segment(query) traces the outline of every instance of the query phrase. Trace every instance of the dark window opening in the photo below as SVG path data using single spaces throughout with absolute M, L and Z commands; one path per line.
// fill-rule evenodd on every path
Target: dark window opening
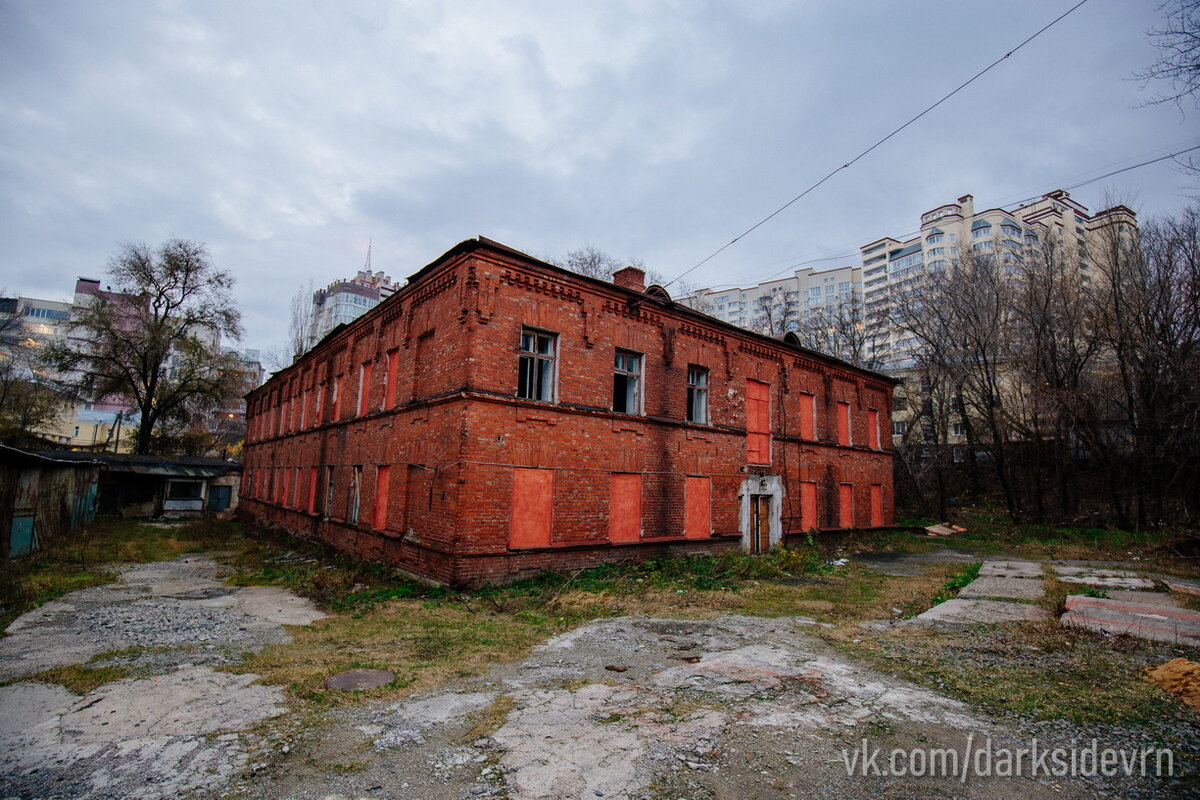
M 613 403 L 613 410 L 620 413 L 639 414 L 641 409 L 640 383 L 641 363 L 641 355 L 631 352 L 618 350 L 615 355 Z
M 517 395 L 522 398 L 545 401 L 554 401 L 554 376 L 556 335 L 526 330 L 521 333 L 518 385 Z
M 203 481 L 172 481 L 168 482 L 167 500 L 198 500 L 202 499 L 203 493 Z
M 687 374 L 687 398 L 686 421 L 701 423 L 708 423 L 707 402 L 708 370 L 701 367 L 689 367 Z

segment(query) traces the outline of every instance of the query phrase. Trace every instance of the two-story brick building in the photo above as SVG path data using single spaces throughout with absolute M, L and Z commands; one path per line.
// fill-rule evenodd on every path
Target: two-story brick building
M 401 290 L 353 323 L 332 332 L 310 352 L 249 395 L 242 514 L 439 581 L 468 586 L 601 562 L 741 547 L 755 553 L 809 530 L 886 527 L 892 521 L 891 379 L 709 317 L 672 302 L 661 286 L 644 287 L 642 270 L 625 268 L 609 284 L 564 270 L 484 238 L 462 242 L 410 278 Z

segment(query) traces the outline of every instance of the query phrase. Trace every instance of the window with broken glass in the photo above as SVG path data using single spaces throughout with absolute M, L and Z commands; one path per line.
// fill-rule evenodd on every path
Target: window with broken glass
M 613 391 L 613 410 L 620 413 L 637 414 L 641 413 L 641 393 L 640 382 L 642 358 L 640 354 L 621 350 L 617 350 L 615 356 Z
M 518 385 L 517 396 L 525 399 L 553 401 L 555 380 L 556 334 L 536 331 L 526 329 L 521 334 Z
M 686 420 L 690 422 L 703 423 L 708 423 L 707 406 L 707 396 L 708 370 L 704 368 L 695 366 L 689 366 L 687 374 L 687 397 Z

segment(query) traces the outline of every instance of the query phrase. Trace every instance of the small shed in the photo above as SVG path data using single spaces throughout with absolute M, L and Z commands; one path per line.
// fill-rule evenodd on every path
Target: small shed
M 95 459 L 100 462 L 99 513 L 103 515 L 129 517 L 177 517 L 226 512 L 236 510 L 242 465 L 238 461 L 209 458 L 100 453 L 71 453 L 59 454 L 68 459 Z
M 100 464 L 90 457 L 84 458 L 61 459 L 52 454 L 40 454 L 0 445 L 0 528 L 5 534 L 0 542 L 0 552 L 5 558 L 22 556 L 43 548 L 56 539 L 93 520 L 96 514 Z

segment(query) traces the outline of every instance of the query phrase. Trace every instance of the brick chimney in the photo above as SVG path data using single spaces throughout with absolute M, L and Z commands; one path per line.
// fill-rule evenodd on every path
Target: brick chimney
M 640 292 L 645 292 L 645 273 L 642 269 L 632 266 L 628 266 L 613 273 L 613 283 L 618 286 Z

